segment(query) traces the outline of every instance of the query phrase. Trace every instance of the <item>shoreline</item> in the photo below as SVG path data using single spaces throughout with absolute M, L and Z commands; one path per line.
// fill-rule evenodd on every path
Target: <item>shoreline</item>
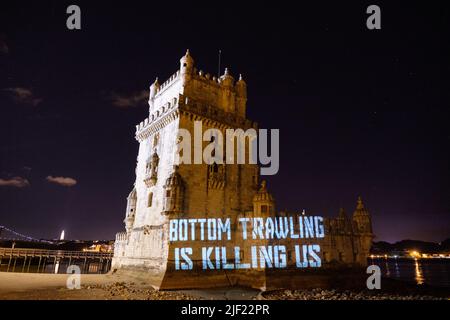
M 57 274 L 6 273 L 0 271 L 0 299 L 5 300 L 436 300 L 450 300 L 450 288 L 433 287 L 429 286 L 420 286 L 397 280 L 382 278 L 382 290 L 371 291 L 363 288 L 336 284 L 333 288 L 307 288 L 301 289 L 289 288 L 281 288 L 264 291 L 243 287 L 231 287 L 204 289 L 156 290 L 155 285 L 158 279 L 150 274 L 137 273 L 121 274 L 81 275 L 81 289 L 70 290 L 66 287 L 67 275 Z

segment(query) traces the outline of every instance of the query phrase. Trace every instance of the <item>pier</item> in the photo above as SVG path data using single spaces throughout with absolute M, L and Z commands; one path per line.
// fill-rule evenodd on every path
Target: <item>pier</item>
M 16 248 L 0 248 L 0 271 L 7 272 L 14 272 L 53 273 L 59 265 L 59 273 L 65 273 L 68 266 L 73 265 L 79 266 L 82 274 L 93 273 L 106 273 L 110 270 L 113 253 L 109 252 L 72 251 L 58 250 L 28 249 Z

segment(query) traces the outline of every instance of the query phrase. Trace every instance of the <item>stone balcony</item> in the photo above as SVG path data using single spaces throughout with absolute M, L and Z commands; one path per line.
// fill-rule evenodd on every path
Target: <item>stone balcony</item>
M 151 187 L 155 185 L 157 181 L 157 176 L 154 174 L 149 173 L 144 176 L 144 183 L 145 183 L 147 187 Z

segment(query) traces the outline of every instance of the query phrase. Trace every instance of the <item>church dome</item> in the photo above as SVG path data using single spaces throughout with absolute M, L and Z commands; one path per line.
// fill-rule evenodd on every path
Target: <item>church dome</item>
M 267 191 L 267 185 L 266 181 L 262 181 L 260 190 L 257 192 L 253 198 L 254 203 L 255 202 L 268 201 L 273 202 L 274 200 L 273 196 Z

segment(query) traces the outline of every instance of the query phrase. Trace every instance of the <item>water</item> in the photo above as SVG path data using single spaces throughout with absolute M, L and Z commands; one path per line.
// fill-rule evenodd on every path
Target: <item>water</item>
M 372 259 L 368 259 L 369 264 L 374 264 L 379 266 L 384 277 L 392 278 L 405 281 L 414 282 L 419 285 L 426 284 L 443 287 L 450 287 L 450 259 L 419 259 L 397 258 L 376 258 Z
M 9 272 L 47 273 L 55 273 L 55 265 L 53 260 L 49 261 L 44 264 L 38 265 L 38 259 L 34 258 L 29 265 L 28 263 L 30 260 L 25 261 L 21 258 L 16 259 L 16 265 L 14 268 L 14 259 L 12 259 L 9 268 Z M 76 265 L 79 267 L 82 274 L 92 274 L 107 273 L 110 267 L 110 263 L 105 261 L 101 262 L 97 261 L 89 261 L 85 266 L 83 260 L 72 260 L 70 265 Z M 59 264 L 58 271 L 59 274 L 65 274 L 69 265 L 69 259 L 62 259 Z M 8 259 L 3 258 L 3 260 L 0 266 L 0 272 L 7 272 L 8 268 Z

